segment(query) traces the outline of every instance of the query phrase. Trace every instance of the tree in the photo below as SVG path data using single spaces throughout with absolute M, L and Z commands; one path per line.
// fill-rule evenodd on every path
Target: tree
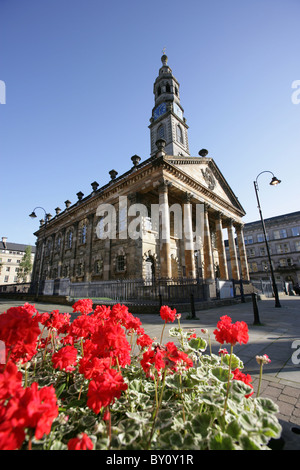
M 19 267 L 19 271 L 17 274 L 18 282 L 27 282 L 28 274 L 29 276 L 32 270 L 31 253 L 31 247 L 27 246 L 25 250 L 25 253 L 20 263 Z

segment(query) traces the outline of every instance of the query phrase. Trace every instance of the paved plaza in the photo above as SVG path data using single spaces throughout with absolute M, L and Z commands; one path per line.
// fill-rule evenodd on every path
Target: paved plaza
M 280 298 L 281 308 L 276 308 L 274 299 L 263 298 L 257 302 L 258 307 L 259 323 L 255 322 L 253 303 L 249 302 L 196 311 L 195 318 L 190 318 L 190 314 L 182 313 L 181 324 L 183 329 L 194 328 L 199 335 L 203 336 L 200 330 L 205 327 L 208 331 L 211 339 L 213 353 L 217 353 L 219 345 L 214 338 L 213 332 L 219 319 L 223 314 L 231 317 L 233 322 L 238 321 L 245 321 L 249 329 L 249 343 L 234 346 L 234 352 L 244 363 L 244 373 L 250 374 L 253 380 L 254 391 L 256 391 L 259 377 L 259 367 L 255 359 L 257 355 L 267 354 L 271 360 L 270 364 L 265 365 L 263 371 L 263 378 L 260 395 L 271 398 L 279 407 L 278 417 L 288 428 L 293 430 L 291 445 L 293 449 L 300 449 L 300 312 L 300 296 L 282 296 Z M 161 335 L 163 323 L 159 315 L 155 314 L 143 314 L 142 307 L 140 314 L 136 314 L 142 321 L 144 329 L 151 337 L 155 337 L 159 340 Z M 65 312 L 72 313 L 72 307 L 68 306 L 36 302 L 30 302 L 35 305 L 39 312 L 50 312 L 55 309 Z M 17 301 L 6 299 L 0 299 L 0 313 L 5 312 L 9 307 L 24 304 L 24 301 Z M 167 324 L 164 333 L 164 342 L 174 340 L 168 336 L 168 330 L 175 324 Z

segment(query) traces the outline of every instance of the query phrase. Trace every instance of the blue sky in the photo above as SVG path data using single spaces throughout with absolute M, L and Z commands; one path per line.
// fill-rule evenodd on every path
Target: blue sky
M 0 0 L 0 78 L 6 85 L 6 103 L 0 105 L 0 147 L 1 173 L 0 237 L 5 236 L 12 242 L 34 244 L 36 231 L 44 212 L 37 211 L 38 219 L 32 220 L 27 215 L 38 205 L 54 215 L 57 205 L 63 209 L 65 199 L 76 203 L 78 190 L 88 195 L 95 180 L 102 186 L 108 182 L 110 170 L 114 168 L 120 175 L 131 167 L 131 155 L 138 154 L 144 160 L 150 156 L 150 133 L 148 126 L 154 104 L 153 85 L 161 64 L 160 58 L 165 47 L 173 73 L 180 83 L 180 96 L 189 128 L 189 144 L 191 156 L 196 156 L 201 148 L 207 149 L 246 211 L 245 223 L 259 218 L 253 185 L 256 176 L 263 171 L 271 171 L 283 182 L 276 187 L 268 186 L 272 175 L 264 174 L 259 177 L 260 198 L 265 218 L 299 210 L 300 104 L 292 103 L 292 82 L 300 80 L 299 57 L 300 30 L 299 26 L 300 4 L 298 0 L 234 0 L 138 1 L 134 0 L 105 2 L 101 0 Z

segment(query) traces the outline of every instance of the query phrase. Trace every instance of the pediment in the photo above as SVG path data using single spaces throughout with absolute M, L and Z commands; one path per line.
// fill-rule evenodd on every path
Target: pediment
M 214 195 L 221 199 L 244 214 L 245 212 L 238 199 L 235 195 L 219 169 L 212 158 L 194 157 L 182 157 L 166 156 L 165 159 L 173 166 L 174 166 L 199 183 Z

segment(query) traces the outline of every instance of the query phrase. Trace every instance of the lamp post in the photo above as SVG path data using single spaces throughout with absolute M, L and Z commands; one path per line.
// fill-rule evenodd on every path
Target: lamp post
M 275 307 L 277 308 L 281 308 L 281 305 L 279 299 L 278 291 L 275 279 L 271 258 L 269 246 L 266 233 L 265 225 L 260 204 L 258 193 L 258 189 L 259 191 L 257 180 L 259 176 L 263 173 L 271 173 L 272 175 L 272 179 L 270 183 L 270 185 L 275 186 L 281 182 L 281 180 L 280 180 L 274 176 L 274 174 L 270 171 L 264 171 L 260 173 L 259 174 L 254 182 L 255 193 L 256 195 L 262 226 L 267 252 L 269 264 L 274 295 L 275 297 Z
M 40 262 L 38 274 L 37 284 L 36 293 L 36 301 L 38 298 L 39 292 L 39 288 L 41 275 L 43 260 L 44 253 L 44 249 L 45 239 L 43 239 L 42 242 L 42 246 Z M 51 215 L 52 214 L 47 214 L 44 208 L 38 206 L 33 210 L 31 214 L 29 214 L 29 217 L 34 218 L 38 217 L 37 216 L 35 212 L 36 209 L 41 209 L 43 210 L 45 215 L 44 224 L 44 229 L 46 229 L 46 226 L 49 219 L 50 221 Z

